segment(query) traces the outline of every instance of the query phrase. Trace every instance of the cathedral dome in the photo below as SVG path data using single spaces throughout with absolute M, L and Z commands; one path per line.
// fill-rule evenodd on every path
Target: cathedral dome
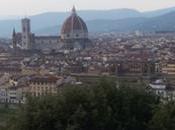
M 68 17 L 65 21 L 62 27 L 61 32 L 61 38 L 64 39 L 87 39 L 88 37 L 88 30 L 86 24 L 81 17 L 78 16 L 76 12 L 75 7 L 73 7 L 71 16 Z

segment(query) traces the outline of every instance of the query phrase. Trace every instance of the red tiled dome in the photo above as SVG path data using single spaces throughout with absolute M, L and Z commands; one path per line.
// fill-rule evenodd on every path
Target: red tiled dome
M 88 32 L 88 31 L 87 27 L 85 23 L 82 19 L 82 18 L 77 15 L 76 12 L 75 7 L 74 9 L 73 7 L 71 16 L 68 17 L 64 23 L 61 30 L 61 35 L 68 35 L 68 36 L 74 33 L 77 35 L 81 33 L 82 35 L 82 33 L 87 34 Z

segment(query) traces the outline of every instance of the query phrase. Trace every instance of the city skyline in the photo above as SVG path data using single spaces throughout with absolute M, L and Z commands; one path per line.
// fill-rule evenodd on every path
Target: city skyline
M 175 6 L 175 1 L 169 0 L 159 0 L 159 3 L 156 2 L 158 1 L 145 0 L 139 1 L 141 0 L 121 0 L 123 1 L 117 0 L 106 0 L 102 2 L 99 0 L 83 0 L 85 1 L 79 0 L 41 0 L 36 1 L 32 0 L 12 0 L 14 1 L 8 0 L 0 0 L 1 3 L 0 8 L 0 16 L 9 15 L 18 15 L 16 16 L 25 15 L 30 15 L 37 14 L 45 12 L 65 12 L 69 11 L 72 6 L 74 5 L 76 6 L 78 10 L 95 10 L 93 9 L 102 10 L 115 9 L 124 8 L 135 9 L 142 12 L 143 11 L 150 11 L 160 9 L 167 8 Z

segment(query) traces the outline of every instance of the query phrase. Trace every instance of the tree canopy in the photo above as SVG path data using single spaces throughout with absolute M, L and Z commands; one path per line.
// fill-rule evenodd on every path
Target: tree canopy
M 158 98 L 153 94 L 148 92 L 142 87 L 135 87 L 127 85 L 120 86 L 122 87 L 117 87 L 115 83 L 109 80 L 104 79 L 99 83 L 95 85 L 91 86 L 71 86 L 65 87 L 59 91 L 58 95 L 54 96 L 50 95 L 37 98 L 33 97 L 29 97 L 25 105 L 19 110 L 19 114 L 13 119 L 12 119 L 8 129 L 11 130 L 140 130 L 159 129 L 161 130 L 159 125 L 163 121 L 169 122 L 169 117 L 171 120 L 171 115 L 166 115 L 170 111 L 164 110 L 165 106 L 159 110 L 155 112 L 154 110 L 159 108 L 156 106 L 160 105 Z M 175 110 L 170 108 L 171 114 L 174 114 Z M 174 124 L 172 124 L 171 128 L 174 128 Z M 164 130 L 172 130 L 170 129 L 161 129 Z M 156 120 L 160 120 L 157 124 Z M 167 121 L 165 118 L 168 116 Z

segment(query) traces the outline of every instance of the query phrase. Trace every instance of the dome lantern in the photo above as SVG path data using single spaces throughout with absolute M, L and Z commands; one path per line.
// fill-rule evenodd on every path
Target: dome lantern
M 74 5 L 72 9 L 72 14 L 76 14 L 76 9 Z

